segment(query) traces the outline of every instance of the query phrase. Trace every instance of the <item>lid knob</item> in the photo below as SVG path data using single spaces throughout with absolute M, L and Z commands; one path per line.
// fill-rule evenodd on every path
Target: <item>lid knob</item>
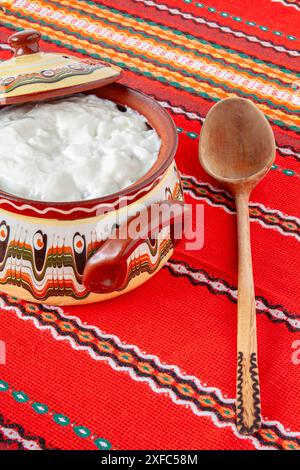
M 41 37 L 40 33 L 34 30 L 28 29 L 29 30 L 24 30 L 16 33 L 9 37 L 8 41 L 14 52 L 14 56 L 20 56 L 35 53 L 39 51 L 39 41 Z

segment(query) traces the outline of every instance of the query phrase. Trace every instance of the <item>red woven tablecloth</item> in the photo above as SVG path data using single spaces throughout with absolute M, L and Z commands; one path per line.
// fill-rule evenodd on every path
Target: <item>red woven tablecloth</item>
M 0 447 L 4 449 L 30 448 L 39 449 L 256 449 L 268 448 L 291 449 L 300 448 L 300 295 L 299 274 L 300 210 L 299 76 L 300 36 L 300 2 L 296 0 L 213 0 L 201 3 L 196 0 L 105 0 L 98 2 L 83 0 L 10 0 L 2 2 L 7 8 L 0 11 L 0 43 L 17 29 L 33 27 L 42 31 L 44 48 L 103 58 L 124 68 L 124 82 L 155 97 L 171 114 L 179 130 L 179 147 L 176 159 L 183 176 L 186 200 L 195 204 L 203 203 L 205 207 L 205 243 L 202 251 L 186 252 L 179 247 L 166 267 L 141 288 L 109 302 L 81 307 L 55 308 L 36 306 L 2 295 L 0 315 L 0 345 L 6 345 L 6 365 L 0 363 Z M 277 143 L 276 161 L 270 173 L 251 195 L 251 227 L 256 295 L 263 426 L 253 438 L 239 435 L 235 426 L 236 312 L 237 261 L 236 248 L 236 223 L 232 199 L 201 170 L 197 158 L 198 137 L 203 120 L 213 103 L 231 94 L 249 97 L 262 109 L 272 124 Z

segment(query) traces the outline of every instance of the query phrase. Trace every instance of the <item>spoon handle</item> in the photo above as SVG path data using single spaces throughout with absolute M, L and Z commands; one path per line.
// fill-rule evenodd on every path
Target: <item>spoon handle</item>
M 260 391 L 257 358 L 256 308 L 253 278 L 250 236 L 249 207 L 249 194 L 245 192 L 240 192 L 236 196 L 238 239 L 238 322 L 237 349 L 237 387 L 236 410 L 236 423 L 239 432 L 243 434 L 252 434 L 260 428 L 261 424 Z

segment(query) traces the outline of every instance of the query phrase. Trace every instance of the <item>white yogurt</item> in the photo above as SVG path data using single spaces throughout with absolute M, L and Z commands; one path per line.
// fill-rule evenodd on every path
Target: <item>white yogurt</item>
M 0 188 L 5 191 L 25 198 L 43 201 L 74 201 L 99 197 L 114 193 L 132 184 L 145 174 L 156 161 L 161 143 L 157 133 L 147 126 L 146 119 L 135 111 L 129 108 L 122 112 L 113 102 L 99 98 L 94 95 L 81 95 L 43 103 L 4 107 L 0 112 Z

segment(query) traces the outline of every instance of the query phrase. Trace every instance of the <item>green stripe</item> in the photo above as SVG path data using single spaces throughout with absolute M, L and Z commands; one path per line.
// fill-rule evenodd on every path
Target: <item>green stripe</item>
M 227 18 L 231 18 L 233 20 L 237 22 L 242 22 L 246 24 L 255 28 L 258 28 L 263 31 L 268 31 L 277 36 L 285 36 L 287 39 L 292 40 L 297 40 L 297 37 L 296 37 L 289 35 L 283 34 L 281 31 L 269 29 L 262 25 L 258 25 L 254 22 L 250 20 L 246 20 L 239 16 L 230 14 L 226 12 L 222 11 L 220 11 L 216 8 L 211 6 L 209 6 L 196 2 L 195 5 L 200 8 L 204 8 L 206 9 L 210 12 Z M 193 3 L 193 0 L 183 0 L 185 4 L 186 3 Z
M 163 30 L 169 31 L 179 36 L 184 36 L 201 44 L 209 45 L 216 49 L 223 50 L 239 56 L 240 57 L 249 59 L 257 63 L 266 65 L 270 67 L 281 71 L 287 74 L 291 74 L 297 76 L 295 77 L 300 77 L 300 73 L 272 63 L 249 55 L 245 53 L 229 48 L 223 46 L 192 35 L 184 32 L 153 21 L 147 20 L 143 18 L 134 16 L 112 7 L 110 7 L 96 3 L 90 0 L 79 0 L 83 2 L 81 3 L 86 3 L 98 9 L 103 10 L 111 11 L 116 14 L 123 16 L 123 17 L 132 19 L 138 22 L 147 24 L 151 26 L 155 26 Z M 52 0 L 48 0 L 52 3 L 56 3 Z
M 95 70 L 95 68 L 90 68 L 92 69 L 81 71 L 77 71 L 74 75 L 74 71 L 67 72 L 63 70 L 53 77 L 41 77 L 40 74 L 34 74 L 37 76 L 32 76 L 28 78 L 12 84 L 8 85 L 4 93 L 0 91 L 0 96 L 5 94 L 6 92 L 9 93 L 20 87 L 27 85 L 30 85 L 31 82 L 36 84 L 39 83 L 43 84 L 44 83 L 48 84 L 49 83 L 55 83 L 65 79 L 65 78 L 84 75 L 88 75 L 92 74 Z
M 42 36 L 44 40 L 70 50 L 78 52 L 84 55 L 98 59 L 118 66 L 124 69 L 127 69 L 136 74 L 141 75 L 147 78 L 151 78 L 160 82 L 164 84 L 168 84 L 176 88 L 202 97 L 211 101 L 218 102 L 220 99 L 212 97 L 204 92 L 199 92 L 192 87 L 182 86 L 179 82 L 174 82 L 168 81 L 164 76 L 158 77 L 154 76 L 151 72 L 144 72 L 136 67 L 129 67 L 126 63 L 122 62 L 116 61 L 108 57 L 104 57 L 97 53 L 90 53 L 85 49 L 81 48 L 77 48 L 71 45 L 66 44 L 59 40 L 54 40 L 53 38 L 43 34 Z M 284 128 L 288 127 L 290 129 L 296 132 L 300 132 L 300 127 L 293 125 L 288 125 L 281 121 L 268 118 L 278 126 Z M 17 27 L 13 24 L 5 22 L 4 25 L 10 28 L 18 30 L 22 30 L 24 28 Z M 36 20 L 31 19 L 32 23 L 36 23 Z M 43 24 L 47 24 L 41 20 L 40 23 Z M 21 14 L 16 15 L 21 17 Z M 67 31 L 68 35 L 70 33 Z
M 135 35 L 138 35 L 144 38 L 148 38 L 154 40 L 159 44 L 162 43 L 179 50 L 183 52 L 193 53 L 197 57 L 203 57 L 228 67 L 240 72 L 245 72 L 254 77 L 260 77 L 270 82 L 273 82 L 285 88 L 292 88 L 292 84 L 286 83 L 279 79 L 270 77 L 266 74 L 252 71 L 251 69 L 227 62 L 226 60 L 214 57 L 210 54 L 200 52 L 195 49 L 177 44 L 170 40 L 164 39 L 145 32 L 140 31 L 131 27 L 126 26 L 107 19 L 107 18 L 90 13 L 85 12 L 85 11 L 75 7 L 71 7 L 64 5 L 52 0 L 49 2 L 60 8 L 63 7 L 70 12 L 78 12 L 93 20 L 100 18 L 103 23 L 113 27 L 121 31 L 127 31 Z
M 20 390 L 16 390 L 10 386 L 6 381 L 0 379 L 0 384 L 1 386 L 0 391 L 8 394 L 18 403 L 26 404 L 30 406 L 32 410 L 40 416 L 40 415 L 51 417 L 52 419 L 57 425 L 70 427 L 78 437 L 83 438 L 89 438 L 92 434 L 90 430 L 86 427 L 73 422 L 67 416 L 50 409 L 50 407 L 44 403 L 39 402 L 29 399 L 28 395 L 24 392 Z M 111 443 L 105 439 L 97 437 L 97 439 L 93 438 L 91 439 L 98 448 L 100 441 L 105 443 L 108 450 L 112 447 Z M 33 308 L 31 315 L 33 318 L 37 318 L 35 316 L 36 311 Z M 49 310 L 49 315 L 53 314 Z M 47 312 L 42 312 L 46 315 L 47 315 Z
M 68 29 L 46 22 L 43 20 L 36 20 L 28 15 L 25 16 L 18 12 L 16 13 L 10 13 L 14 16 L 40 24 L 76 37 L 82 40 L 87 40 L 94 44 L 99 44 L 106 48 L 128 55 L 139 58 L 147 62 L 155 65 L 161 68 L 170 70 L 179 73 L 184 76 L 190 78 L 195 78 L 202 82 L 208 83 L 213 87 L 219 88 L 231 93 L 237 93 L 248 98 L 252 98 L 259 103 L 268 104 L 272 108 L 278 110 L 282 110 L 292 115 L 296 114 L 300 114 L 300 110 L 292 110 L 283 105 L 279 105 L 274 108 L 274 103 L 267 99 L 260 98 L 252 93 L 247 93 L 241 90 L 229 86 L 223 82 L 216 82 L 211 79 L 195 73 L 190 73 L 178 68 L 164 64 L 155 59 L 151 59 L 142 54 L 138 54 L 133 51 L 128 50 L 115 46 L 110 45 L 103 41 L 95 41 L 92 37 L 85 35 L 84 36 L 78 32 L 69 31 Z M 211 96 L 204 92 L 199 92 L 195 90 L 195 93 L 206 98 Z M 167 82 L 176 87 L 177 82 L 168 82 L 163 76 L 162 78 Z M 151 72 L 143 72 L 146 74 L 151 74 Z
M 297 176 L 299 179 L 300 175 L 297 171 L 290 168 L 282 168 L 277 165 L 273 164 L 271 168 L 273 170 L 279 171 L 283 173 L 288 176 Z M 200 135 L 199 133 L 193 131 L 189 131 L 181 128 L 177 128 L 178 133 L 183 133 L 188 137 L 192 139 L 199 139 Z

